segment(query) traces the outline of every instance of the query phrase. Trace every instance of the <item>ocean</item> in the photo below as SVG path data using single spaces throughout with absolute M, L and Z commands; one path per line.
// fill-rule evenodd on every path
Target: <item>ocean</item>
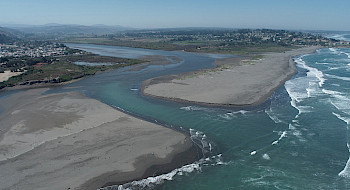
M 313 54 L 296 57 L 298 73 L 282 87 L 276 91 L 272 97 L 260 106 L 241 108 L 215 108 L 153 99 L 140 94 L 141 82 L 146 79 L 158 76 L 192 71 L 202 68 L 212 68 L 216 56 L 211 54 L 194 54 L 182 52 L 172 52 L 119 47 L 79 44 L 68 44 L 69 46 L 105 55 L 130 58 L 136 58 L 143 55 L 168 55 L 180 57 L 184 60 L 171 65 L 153 65 L 138 71 L 132 70 L 128 67 L 96 75 L 63 87 L 52 88 L 49 93 L 77 90 L 83 92 L 87 95 L 133 115 L 162 125 L 189 133 L 196 144 L 202 149 L 203 158 L 195 163 L 177 169 L 167 174 L 129 183 L 119 186 L 108 187 L 104 189 L 162 189 L 166 190 L 185 189 L 199 189 L 203 190 L 224 189 L 350 189 L 350 130 L 350 49 L 342 48 L 323 48 Z

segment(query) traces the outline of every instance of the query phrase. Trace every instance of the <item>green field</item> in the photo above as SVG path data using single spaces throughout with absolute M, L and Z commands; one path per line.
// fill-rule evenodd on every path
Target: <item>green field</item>
M 59 83 L 69 81 L 75 79 L 81 78 L 85 76 L 92 75 L 99 71 L 105 71 L 144 62 L 145 61 L 134 59 L 129 59 L 110 57 L 106 56 L 102 56 L 91 54 L 86 55 L 74 55 L 58 57 L 54 58 L 55 60 L 50 63 L 32 65 L 28 65 L 21 68 L 21 69 L 26 71 L 20 75 L 12 77 L 8 80 L 0 83 L 0 88 L 10 87 L 18 85 L 29 85 L 39 83 Z M 107 63 L 116 63 L 112 65 L 91 66 L 77 65 L 73 63 L 78 62 Z
M 142 48 L 160 50 L 166 50 L 171 51 L 182 50 L 190 52 L 209 53 L 237 54 L 243 55 L 250 54 L 269 52 L 281 52 L 285 51 L 290 50 L 298 46 L 285 46 L 277 44 L 272 43 L 251 45 L 232 45 L 224 46 L 217 42 L 213 41 L 182 41 L 160 40 L 156 41 L 149 39 L 118 39 L 114 38 L 94 37 L 89 38 L 83 37 L 85 38 L 67 38 L 62 42 L 71 43 L 96 44 L 99 45 L 122 46 L 138 48 Z

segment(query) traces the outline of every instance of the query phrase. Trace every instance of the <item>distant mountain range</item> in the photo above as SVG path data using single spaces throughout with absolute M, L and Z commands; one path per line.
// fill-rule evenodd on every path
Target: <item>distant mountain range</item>
M 63 24 L 49 23 L 51 24 L 39 25 L 30 25 L 8 24 L 3 24 L 2 26 L 22 32 L 32 34 L 41 34 L 60 35 L 64 34 L 68 35 L 83 34 L 94 34 L 98 35 L 107 34 L 111 34 L 127 30 L 132 30 L 133 28 L 126 27 L 120 26 L 96 25 L 89 26 L 81 25 L 67 25 Z

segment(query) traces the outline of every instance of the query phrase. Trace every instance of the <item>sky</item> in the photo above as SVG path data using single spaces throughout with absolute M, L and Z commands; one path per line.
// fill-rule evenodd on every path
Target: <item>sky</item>
M 137 28 L 162 28 L 185 27 L 216 27 L 239 28 L 258 28 L 308 30 L 335 30 L 350 31 L 350 0 L 0 0 L 0 24 L 20 24 L 39 25 L 51 23 L 68 24 L 95 25 L 93 24 L 118 25 Z

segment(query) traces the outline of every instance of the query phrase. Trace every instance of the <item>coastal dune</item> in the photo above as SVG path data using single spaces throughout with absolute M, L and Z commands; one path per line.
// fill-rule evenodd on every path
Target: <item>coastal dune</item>
M 34 89 L 18 93 L 0 100 L 1 110 L 5 110 L 0 116 L 1 133 L 0 138 L 0 189 L 55 189 L 59 190 L 68 189 L 96 189 L 106 185 L 118 184 L 138 179 L 176 168 L 193 161 L 197 158 L 190 137 L 179 132 L 128 115 L 94 99 L 89 98 L 77 92 L 41 95 L 48 89 Z M 163 171 L 153 171 L 149 168 L 159 165 L 165 166 Z M 174 163 L 174 159 L 180 154 L 188 155 L 183 159 Z
M 240 64 L 235 63 L 222 65 L 209 71 L 208 70 L 176 76 L 167 76 L 150 79 L 144 82 L 142 92 L 146 95 L 153 97 L 182 102 L 189 102 L 197 104 L 225 106 L 239 106 L 256 105 L 265 101 L 272 95 L 274 91 L 282 85 L 296 73 L 296 66 L 292 57 L 303 54 L 308 54 L 313 52 L 320 47 L 305 47 L 280 53 L 266 53 L 262 55 L 262 59 L 255 60 L 241 61 Z

